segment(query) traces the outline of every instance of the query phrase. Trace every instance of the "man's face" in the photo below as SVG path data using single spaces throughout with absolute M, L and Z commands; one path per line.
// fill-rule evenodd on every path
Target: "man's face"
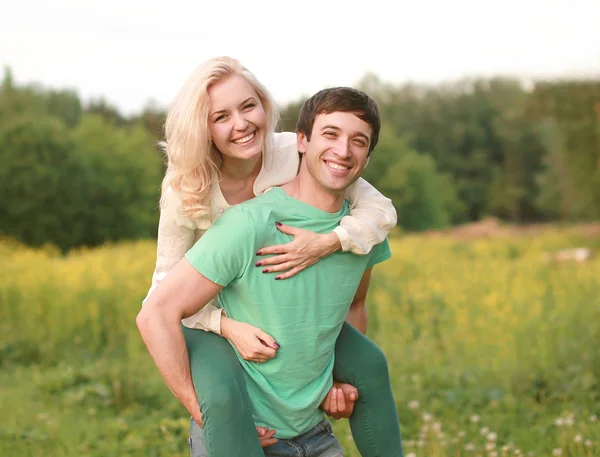
M 310 142 L 304 133 L 298 133 L 297 139 L 299 152 L 304 153 L 302 166 L 307 168 L 309 173 L 318 185 L 330 192 L 341 193 L 359 178 L 367 162 L 372 132 L 371 126 L 352 113 L 344 112 L 335 112 L 328 114 L 321 114 L 316 117 L 313 127 Z

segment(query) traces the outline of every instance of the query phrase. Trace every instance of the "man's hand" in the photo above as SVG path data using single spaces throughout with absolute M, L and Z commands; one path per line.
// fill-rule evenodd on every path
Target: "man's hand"
M 270 446 L 274 444 L 278 441 L 274 436 L 276 432 L 275 430 L 271 430 L 267 427 L 256 426 L 256 429 L 259 436 L 260 445 L 264 448 Z
M 327 415 L 335 419 L 348 418 L 352 415 L 355 403 L 359 396 L 358 391 L 355 387 L 349 384 L 334 382 L 334 384 L 321 404 L 321 407 Z

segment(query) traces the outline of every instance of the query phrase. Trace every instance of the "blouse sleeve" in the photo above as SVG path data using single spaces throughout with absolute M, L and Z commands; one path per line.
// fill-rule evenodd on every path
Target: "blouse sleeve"
M 183 214 L 180 199 L 175 191 L 168 189 L 166 194 L 159 221 L 157 243 L 157 259 L 150 289 L 142 304 L 143 305 L 150 294 L 167 274 L 184 256 L 193 245 L 196 226 L 192 220 Z M 186 327 L 197 328 L 221 335 L 221 325 L 222 310 L 217 308 L 215 299 L 209 303 L 198 312 L 182 321 Z
M 346 190 L 345 195 L 350 204 L 350 215 L 342 218 L 340 225 L 334 231 L 339 237 L 343 251 L 350 251 L 355 254 L 362 255 L 368 254 L 375 245 L 382 243 L 397 223 L 397 213 L 390 199 L 384 196 L 364 179 L 360 178 Z

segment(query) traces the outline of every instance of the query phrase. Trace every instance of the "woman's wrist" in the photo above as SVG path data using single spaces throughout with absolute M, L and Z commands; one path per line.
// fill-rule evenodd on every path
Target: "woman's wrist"
M 331 233 L 323 235 L 325 237 L 327 250 L 325 256 L 329 255 L 337 251 L 342 249 L 342 247 L 340 239 L 338 236 L 335 232 L 331 232 Z
M 230 334 L 230 332 L 229 332 L 231 324 L 233 320 L 225 315 L 224 313 L 221 317 L 221 336 L 229 340 Z

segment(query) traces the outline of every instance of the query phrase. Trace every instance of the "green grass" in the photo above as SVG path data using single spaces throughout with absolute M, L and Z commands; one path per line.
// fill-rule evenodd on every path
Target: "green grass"
M 581 237 L 575 229 L 566 227 L 546 231 L 533 237 L 457 240 L 447 236 L 409 236 L 392 240 L 393 259 L 376 270 L 369 298 L 369 334 L 387 354 L 407 455 L 426 456 L 480 456 L 537 455 L 587 456 L 600 455 L 600 328 L 600 261 L 597 257 L 586 263 L 548 263 L 543 256 L 544 251 L 583 245 L 599 249 L 599 239 Z M 187 456 L 188 415 L 167 389 L 141 343 L 134 321 L 151 276 L 155 249 L 152 242 L 138 242 L 76 252 L 63 259 L 51 247 L 37 252 L 6 241 L 0 243 L 0 253 L 5 259 L 0 276 L 0 456 Z M 333 425 L 349 457 L 358 457 L 345 420 Z

